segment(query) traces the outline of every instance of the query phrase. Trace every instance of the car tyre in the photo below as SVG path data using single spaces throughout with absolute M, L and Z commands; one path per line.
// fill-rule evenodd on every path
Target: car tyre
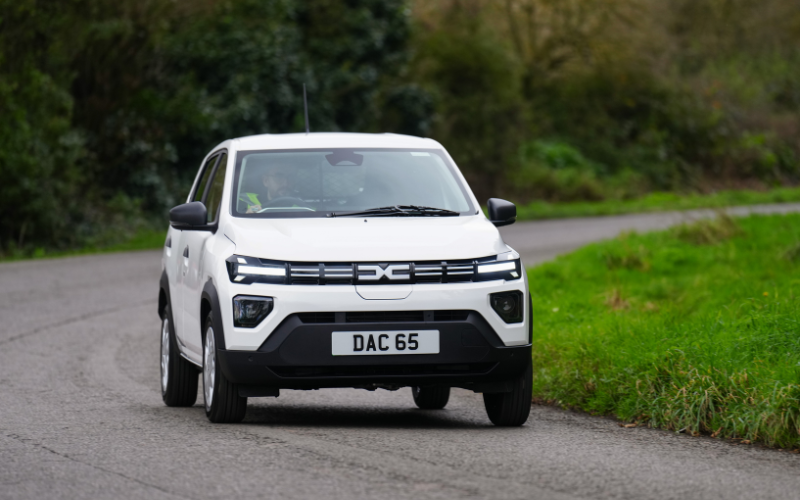
M 530 361 L 523 373 L 511 381 L 512 388 L 510 392 L 502 393 L 484 393 L 483 398 L 487 414 L 492 423 L 497 426 L 521 426 L 526 422 L 530 414 L 532 398 L 532 365 Z
M 170 407 L 189 407 L 194 405 L 197 399 L 198 381 L 198 372 L 197 368 L 181 356 L 176 340 L 170 307 L 166 306 L 163 315 L 161 329 L 161 386 L 162 398 L 165 404 Z
M 448 404 L 450 393 L 450 387 L 412 387 L 412 395 L 415 403 L 420 409 L 433 410 L 443 409 Z
M 219 366 L 213 322 L 213 312 L 206 317 L 204 327 L 203 382 L 203 393 L 206 416 L 212 423 L 237 423 L 242 421 L 246 412 L 247 398 L 239 395 L 237 384 L 228 381 Z

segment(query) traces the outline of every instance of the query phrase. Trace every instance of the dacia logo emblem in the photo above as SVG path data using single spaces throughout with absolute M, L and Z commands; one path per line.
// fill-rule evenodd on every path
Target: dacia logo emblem
M 358 264 L 358 281 L 378 281 L 384 278 L 391 280 L 410 280 L 410 265 L 406 264 L 391 264 L 393 265 L 384 264 L 380 265 L 376 264 Z

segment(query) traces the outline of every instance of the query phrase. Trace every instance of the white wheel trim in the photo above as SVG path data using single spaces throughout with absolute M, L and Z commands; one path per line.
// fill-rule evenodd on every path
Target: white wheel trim
M 204 351 L 203 376 L 204 394 L 205 407 L 206 411 L 210 411 L 213 400 L 214 392 L 214 385 L 216 376 L 215 369 L 215 345 L 213 328 L 210 325 L 205 334 Z
M 166 393 L 169 380 L 169 367 L 170 345 L 169 320 L 166 316 L 162 321 L 161 342 L 161 385 L 162 395 Z

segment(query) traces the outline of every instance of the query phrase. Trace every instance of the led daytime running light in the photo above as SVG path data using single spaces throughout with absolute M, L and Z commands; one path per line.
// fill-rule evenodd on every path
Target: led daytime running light
M 496 263 L 485 265 L 478 265 L 478 273 L 494 273 L 506 271 L 512 271 L 516 270 L 516 262 L 506 262 L 502 263 Z
M 237 269 L 237 274 L 242 275 L 252 275 L 275 276 L 285 276 L 286 272 L 285 268 L 271 267 L 240 266 Z

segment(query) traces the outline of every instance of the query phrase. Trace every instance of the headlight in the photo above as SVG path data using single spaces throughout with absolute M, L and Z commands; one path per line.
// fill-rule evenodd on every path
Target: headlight
M 238 327 L 253 328 L 262 322 L 269 314 L 273 308 L 273 297 L 262 297 L 238 295 L 233 298 L 233 308 L 234 326 Z
M 511 251 L 492 257 L 477 260 L 477 272 L 473 281 L 510 280 L 515 280 L 520 278 L 522 272 L 520 259 L 518 253 L 514 251 Z
M 282 284 L 287 282 L 287 265 L 283 262 L 263 260 L 257 258 L 234 255 L 226 260 L 229 276 L 232 282 L 246 284 L 257 282 Z

